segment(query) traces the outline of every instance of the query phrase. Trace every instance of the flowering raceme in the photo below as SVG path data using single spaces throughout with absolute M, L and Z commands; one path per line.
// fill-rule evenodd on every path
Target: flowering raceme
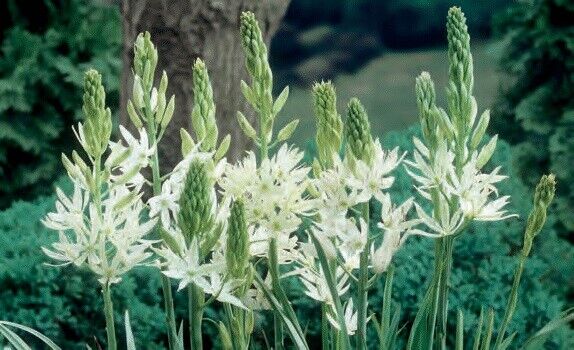
M 56 210 L 46 216 L 43 224 L 59 232 L 59 240 L 43 251 L 55 262 L 89 268 L 102 284 L 108 349 L 116 350 L 113 304 L 109 288 L 127 272 L 140 265 L 156 266 L 162 282 L 168 348 L 172 350 L 203 349 L 204 318 L 217 327 L 224 349 L 249 349 L 258 314 L 269 313 L 273 318 L 273 330 L 261 330 L 265 338 L 269 334 L 276 350 L 292 345 L 298 349 L 310 349 L 306 335 L 283 284 L 292 277 L 301 281 L 305 295 L 321 306 L 321 338 L 323 349 L 368 349 L 368 327 L 376 329 L 381 349 L 396 348 L 399 315 L 391 296 L 395 254 L 414 235 L 435 240 L 435 260 L 429 286 L 410 330 L 407 349 L 446 349 L 449 282 L 455 240 L 472 221 L 500 221 L 515 216 L 505 210 L 510 197 L 498 195 L 497 184 L 505 178 L 500 167 L 484 172 L 496 146 L 496 135 L 483 143 L 490 118 L 487 110 L 477 120 L 477 104 L 472 94 L 474 78 L 466 20 L 459 8 L 450 9 L 447 19 L 449 54 L 448 112 L 436 106 L 435 88 L 428 72 L 417 77 L 415 87 L 423 137 L 413 139 L 415 150 L 411 156 L 397 148 L 386 150 L 372 134 L 367 112 L 357 97 L 349 100 L 345 121 L 337 111 L 335 87 L 329 81 L 315 84 L 312 91 L 317 129 L 317 158 L 310 164 L 303 163 L 303 153 L 287 142 L 296 129 L 299 120 L 288 121 L 276 134 L 273 129 L 290 92 L 287 86 L 276 98 L 273 94 L 273 77 L 267 57 L 267 48 L 253 12 L 242 13 L 240 31 L 249 81 L 241 81 L 241 91 L 255 113 L 257 130 L 243 113 L 238 112 L 237 123 L 254 145 L 238 163 L 228 163 L 225 155 L 230 144 L 229 135 L 219 139 L 213 93 L 206 64 L 198 58 L 193 65 L 194 104 L 190 119 L 196 141 L 186 129 L 180 129 L 182 159 L 169 173 L 161 174 L 157 147 L 174 113 L 174 97 L 166 98 L 168 78 L 165 73 L 156 81 L 157 51 L 148 32 L 138 36 L 134 45 L 133 88 L 127 111 L 136 133 L 120 125 L 121 140 L 111 141 L 111 112 L 105 106 L 105 95 L 98 72 L 87 71 L 84 86 L 84 121 L 74 130 L 85 155 L 61 156 L 74 188 L 70 196 L 57 188 Z M 535 209 L 529 218 L 523 248 L 503 322 L 497 334 L 496 349 L 502 349 L 513 340 L 504 334 L 515 309 L 519 279 L 534 238 L 546 220 L 546 211 L 554 193 L 554 177 L 544 177 L 535 194 Z M 398 204 L 391 196 L 395 169 L 404 165 L 415 184 L 418 195 Z M 176 317 L 172 282 L 177 283 L 177 292 L 188 292 L 187 341 Z M 370 308 L 368 295 L 376 280 L 385 277 L 385 291 L 380 317 Z M 489 349 L 493 331 L 493 311 L 486 336 L 475 336 L 473 348 Z M 220 302 L 222 320 L 204 317 L 205 308 L 215 302 Z M 463 326 L 460 314 L 456 333 L 457 349 L 462 349 Z M 127 318 L 128 349 L 136 349 Z M 381 212 L 370 210 L 377 201 Z M 476 327 L 483 329 L 483 316 Z

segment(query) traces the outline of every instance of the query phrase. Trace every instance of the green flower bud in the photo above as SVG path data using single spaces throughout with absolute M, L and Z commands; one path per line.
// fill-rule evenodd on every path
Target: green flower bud
M 347 145 L 347 154 L 351 153 L 354 158 L 365 162 L 371 165 L 374 155 L 374 147 L 369 120 L 365 109 L 357 98 L 352 98 L 349 103 L 348 108 L 348 115 L 345 127 L 345 134 Z
M 453 7 L 448 10 L 447 21 L 448 55 L 449 65 L 449 80 L 457 85 L 462 85 L 468 94 L 471 95 L 473 87 L 473 70 L 472 55 L 470 49 L 470 37 L 466 23 L 465 15 L 459 7 Z
M 246 56 L 246 66 L 251 76 L 261 76 L 266 74 L 267 56 L 267 49 L 263 39 L 262 34 L 254 14 L 248 11 L 242 13 L 240 18 L 241 22 L 240 27 L 241 42 Z
M 335 89 L 332 83 L 329 81 L 315 84 L 313 87 L 314 110 L 316 119 L 317 130 L 316 141 L 319 160 L 324 168 L 331 168 L 333 160 L 333 154 L 338 154 L 340 150 L 342 141 L 343 125 L 341 118 L 337 111 L 336 100 L 336 94 Z
M 145 32 L 138 35 L 134 44 L 134 66 L 133 68 L 134 74 L 140 76 L 143 82 L 143 87 L 148 91 L 152 89 L 153 79 L 157 65 L 158 59 L 158 55 L 157 50 L 151 40 L 151 36 L 149 32 Z
M 456 7 L 452 7 L 449 11 L 447 17 L 448 60 L 449 62 L 449 83 L 447 89 L 448 102 L 450 114 L 457 131 L 457 137 L 463 142 L 469 135 L 476 116 L 476 102 L 472 96 L 473 84 L 473 64 L 472 55 L 470 49 L 470 38 L 466 23 L 466 19 L 460 8 Z
M 266 137 L 270 134 L 272 125 L 271 122 L 274 117 L 272 90 L 273 82 L 271 69 L 268 60 L 267 48 L 263 39 L 262 34 L 255 16 L 252 12 L 243 12 L 240 19 L 241 23 L 240 28 L 241 42 L 244 49 L 247 70 L 252 80 L 253 86 L 250 90 L 255 96 L 249 96 L 255 102 L 253 106 L 259 113 L 261 120 L 260 122 L 264 123 L 264 132 L 262 137 Z
M 101 75 L 95 70 L 91 69 L 86 72 L 84 78 L 83 112 L 85 117 L 84 130 L 85 139 L 87 148 L 86 152 L 95 158 L 100 157 L 106 149 L 110 139 L 112 126 L 111 113 L 110 109 L 105 107 L 105 92 L 101 80 Z
M 216 146 L 218 135 L 218 129 L 216 124 L 215 113 L 216 108 L 213 98 L 213 92 L 207 69 L 204 63 L 201 59 L 197 59 L 193 67 L 193 79 L 194 105 L 191 116 L 192 125 L 199 141 L 201 142 L 201 149 L 204 151 L 212 151 Z
M 191 162 L 185 181 L 184 188 L 179 200 L 180 209 L 178 219 L 178 223 L 188 245 L 194 238 L 201 242 L 205 235 L 210 232 L 214 224 L 214 219 L 212 211 L 214 201 L 213 194 L 213 180 L 209 170 L 208 164 L 202 160 L 196 159 Z
M 417 103 L 423 136 L 427 142 L 430 149 L 436 149 L 437 143 L 437 121 L 434 117 L 436 113 L 432 112 L 436 109 L 436 98 L 435 87 L 430 75 L 428 72 L 422 72 L 416 79 L 415 88 L 417 99 Z
M 237 200 L 232 204 L 228 227 L 228 233 L 226 251 L 226 262 L 228 275 L 235 279 L 242 279 L 246 278 L 247 271 L 249 268 L 249 238 L 245 216 L 245 210 L 244 205 L 241 201 Z
M 279 142 L 283 142 L 289 139 L 293 134 L 297 127 L 299 123 L 299 119 L 294 119 L 296 120 L 293 120 L 280 130 L 277 135 L 277 141 Z
M 533 240 L 541 230 L 546 220 L 548 207 L 553 199 L 555 192 L 555 187 L 556 183 L 554 174 L 545 175 L 544 174 L 536 187 L 534 198 L 534 207 L 529 215 L 525 232 L 523 251 L 523 255 L 527 256 L 531 249 Z
M 550 174 L 542 176 L 539 182 L 536 187 L 534 198 L 534 203 L 541 205 L 545 207 L 548 207 L 552 201 L 554 197 L 555 193 L 556 182 L 554 174 Z

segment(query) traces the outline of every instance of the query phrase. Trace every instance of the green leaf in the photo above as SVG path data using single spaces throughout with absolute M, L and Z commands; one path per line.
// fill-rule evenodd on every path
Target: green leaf
M 552 332 L 562 327 L 567 325 L 574 320 L 574 308 L 571 308 L 563 312 L 563 314 L 559 317 L 552 320 L 541 329 L 528 339 L 523 346 L 523 349 L 528 350 L 534 350 L 543 348 L 545 342 Z
M 126 342 L 126 346 L 127 350 L 136 350 L 136 347 L 134 338 L 130 321 L 130 319 L 128 311 L 126 309 L 124 320 L 125 318 L 125 322 Z
M 31 328 L 19 324 L 6 321 L 0 321 L 0 324 L 20 329 L 33 335 L 41 340 L 53 350 L 61 350 L 53 341 L 39 332 Z

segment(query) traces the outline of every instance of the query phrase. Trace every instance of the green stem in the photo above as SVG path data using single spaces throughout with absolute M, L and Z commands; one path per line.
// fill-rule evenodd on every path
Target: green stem
M 517 301 L 518 295 L 518 290 L 520 282 L 527 256 L 523 253 L 521 253 L 519 263 L 515 271 L 512 288 L 510 294 L 505 312 L 502 323 L 497 336 L 494 349 L 498 349 L 502 343 L 508 326 L 511 320 L 513 315 L 516 308 Z
M 445 237 L 438 240 L 436 243 L 438 245 L 435 263 L 435 273 L 438 277 L 433 285 L 434 289 L 433 293 L 437 301 L 436 305 L 433 309 L 433 329 L 436 329 L 437 342 L 436 342 L 434 347 L 437 349 L 445 349 L 446 347 L 447 326 L 448 312 L 448 284 L 452 265 L 453 237 Z
M 269 241 L 269 252 L 268 250 L 269 258 L 269 272 L 271 277 L 272 289 L 272 294 L 279 302 L 286 315 L 291 321 L 293 323 L 294 333 L 292 333 L 292 338 L 296 335 L 304 344 L 305 340 L 305 336 L 298 322 L 297 317 L 287 296 L 280 283 L 280 274 L 278 260 L 278 251 L 276 237 L 271 237 Z M 281 320 L 281 316 L 276 310 L 275 314 L 279 320 Z M 309 348 L 306 345 L 305 348 Z
M 163 297 L 164 299 L 164 308 L 166 315 L 166 321 L 168 336 L 169 349 L 172 350 L 178 349 L 177 342 L 177 331 L 175 319 L 174 305 L 171 282 L 168 277 L 161 273 L 160 272 L 161 277 Z M 151 113 L 146 113 L 146 129 L 150 142 L 150 146 L 155 146 L 155 152 L 153 153 L 150 166 L 152 170 L 152 182 L 153 194 L 157 195 L 161 194 L 161 181 L 159 161 L 157 146 L 156 129 L 155 122 Z
M 113 303 L 111 297 L 111 292 L 109 283 L 106 283 L 103 287 L 104 309 L 106 323 L 106 327 L 107 339 L 108 350 L 116 350 L 117 346 L 115 330 L 113 308 Z
M 188 285 L 189 314 L 190 334 L 190 344 L 192 350 L 199 350 L 203 349 L 202 334 L 202 328 L 203 312 L 205 299 L 205 295 L 202 290 L 194 285 Z
M 366 339 L 367 313 L 368 299 L 368 274 L 369 250 L 367 246 L 366 246 L 361 253 L 360 258 L 358 287 L 357 292 L 357 305 L 358 315 L 357 322 L 358 326 L 357 333 L 357 349 L 363 350 L 367 348 Z M 370 211 L 369 202 L 362 204 L 362 217 L 365 221 L 368 226 L 369 224 L 369 209 Z
M 177 343 L 177 333 L 175 320 L 174 305 L 173 297 L 172 292 L 171 283 L 168 277 L 161 273 L 162 291 L 164 299 L 164 309 L 166 313 L 166 324 L 168 328 L 168 341 L 170 350 L 174 350 L 178 348 L 176 345 Z
M 330 349 L 329 345 L 330 339 L 330 329 L 329 322 L 327 318 L 327 307 L 325 304 L 321 304 L 321 324 L 322 346 L 322 350 L 328 350 Z
M 274 350 L 279 350 L 283 349 L 283 339 L 284 339 L 282 323 L 281 318 L 277 313 L 274 313 Z

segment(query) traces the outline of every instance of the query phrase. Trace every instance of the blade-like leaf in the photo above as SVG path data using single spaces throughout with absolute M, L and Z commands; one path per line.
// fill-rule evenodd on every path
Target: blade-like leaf
M 1 334 L 5 337 L 9 344 L 13 346 L 16 350 L 31 350 L 31 348 L 15 333 L 4 325 L 0 323 L 0 334 Z
M 136 350 L 136 347 L 134 338 L 130 321 L 130 319 L 128 311 L 126 309 L 125 316 L 125 322 L 126 342 L 126 346 L 127 350 Z
M 47 345 L 53 350 L 61 350 L 61 348 L 55 344 L 52 340 L 47 337 L 39 332 L 29 327 L 21 325 L 16 323 L 5 321 L 0 321 L 0 325 L 1 324 L 19 329 L 29 333 L 33 335 L 42 341 Z
M 552 332 L 561 327 L 566 325 L 570 322 L 574 320 L 574 308 L 571 308 L 563 312 L 561 316 L 552 320 L 548 323 L 525 342 L 522 349 L 529 350 L 533 350 L 542 348 L 548 337 Z

